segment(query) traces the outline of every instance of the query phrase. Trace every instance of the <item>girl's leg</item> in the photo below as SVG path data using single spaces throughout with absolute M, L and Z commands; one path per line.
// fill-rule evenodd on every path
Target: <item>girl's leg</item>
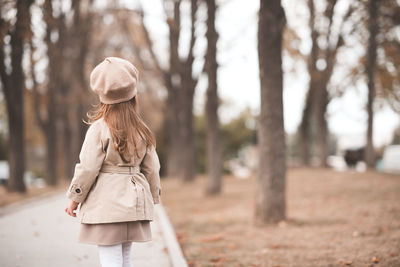
M 122 244 L 122 251 L 123 263 L 123 267 L 132 267 L 131 263 L 130 254 L 132 242 L 127 242 Z
M 99 254 L 100 262 L 102 267 L 123 267 L 122 248 L 122 244 L 118 244 L 114 245 L 98 245 Z

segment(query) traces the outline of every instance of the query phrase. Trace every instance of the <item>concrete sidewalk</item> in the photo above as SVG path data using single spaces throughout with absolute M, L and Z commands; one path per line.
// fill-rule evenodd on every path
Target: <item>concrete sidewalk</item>
M 63 191 L 28 203 L 12 205 L 5 208 L 0 208 L 0 266 L 5 267 L 68 267 L 75 266 L 96 267 L 100 265 L 96 246 L 77 243 L 79 224 L 77 218 L 68 216 L 64 211 L 67 201 Z M 172 267 L 171 262 L 160 225 L 159 213 L 156 212 L 155 220 L 151 222 L 153 240 L 150 242 L 134 242 L 131 250 L 133 267 Z

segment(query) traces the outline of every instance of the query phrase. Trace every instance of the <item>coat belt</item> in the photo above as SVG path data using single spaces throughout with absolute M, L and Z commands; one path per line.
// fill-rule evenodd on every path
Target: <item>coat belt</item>
M 138 166 L 126 166 L 108 165 L 103 165 L 100 170 L 100 172 L 111 173 L 128 174 L 132 174 L 139 173 L 140 171 L 140 167 Z

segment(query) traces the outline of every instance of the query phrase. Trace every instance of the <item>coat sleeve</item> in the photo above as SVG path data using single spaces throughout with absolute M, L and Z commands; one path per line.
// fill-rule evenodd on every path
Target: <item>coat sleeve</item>
M 159 159 L 154 146 L 152 145 L 147 148 L 146 153 L 140 165 L 141 171 L 144 175 L 149 183 L 151 192 L 153 198 L 154 204 L 156 204 L 160 203 L 161 188 L 159 171 L 160 169 L 160 164 Z
M 106 154 L 104 149 L 103 142 L 101 139 L 101 131 L 99 123 L 95 123 L 91 125 L 87 131 L 79 156 L 80 162 L 76 164 L 73 178 L 69 187 L 65 195 L 70 199 L 76 202 L 81 203 L 85 200 L 87 195 L 89 192 L 91 187 L 95 181 L 98 175 Z

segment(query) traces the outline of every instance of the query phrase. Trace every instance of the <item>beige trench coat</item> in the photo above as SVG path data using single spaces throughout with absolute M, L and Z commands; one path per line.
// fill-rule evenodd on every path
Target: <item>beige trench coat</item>
M 127 164 L 123 162 L 119 154 L 114 148 L 110 131 L 107 125 L 103 119 L 99 119 L 90 126 L 86 134 L 79 157 L 80 161 L 75 167 L 74 176 L 66 193 L 68 198 L 82 204 L 78 216 L 80 222 L 88 224 L 143 220 L 153 220 L 154 216 L 154 205 L 160 202 L 161 189 L 159 173 L 160 167 L 160 163 L 154 146 L 146 147 L 145 143 L 141 142 L 138 146 L 139 158 L 134 152 L 131 163 Z

